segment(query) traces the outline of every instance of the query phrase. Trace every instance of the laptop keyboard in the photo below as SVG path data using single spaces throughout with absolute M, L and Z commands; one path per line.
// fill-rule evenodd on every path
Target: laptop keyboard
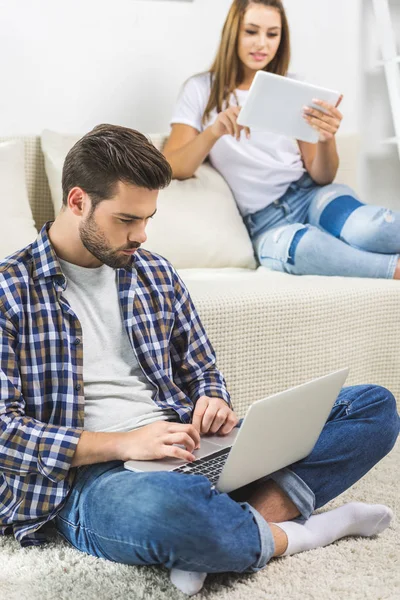
M 218 480 L 221 472 L 232 446 L 225 448 L 205 457 L 173 469 L 174 472 L 189 474 L 198 474 L 206 476 L 214 485 Z

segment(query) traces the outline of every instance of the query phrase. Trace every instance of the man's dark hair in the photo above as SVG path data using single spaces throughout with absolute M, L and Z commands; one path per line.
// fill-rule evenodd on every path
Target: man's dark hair
M 63 203 L 66 207 L 69 191 L 74 187 L 80 187 L 90 196 L 92 203 L 92 212 L 101 201 L 112 198 L 116 191 L 116 187 L 119 181 L 150 190 L 162 189 L 170 183 L 172 176 L 172 170 L 166 159 L 144 135 L 132 129 L 115 125 L 103 124 L 97 126 L 75 143 L 67 155 L 64 164 L 62 174 Z

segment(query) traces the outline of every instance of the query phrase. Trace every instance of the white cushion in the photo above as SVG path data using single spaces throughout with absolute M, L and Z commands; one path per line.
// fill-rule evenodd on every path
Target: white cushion
M 0 144 L 0 179 L 1 185 L 0 208 L 0 260 L 18 250 L 23 248 L 35 240 L 38 234 L 35 226 L 29 201 L 25 179 L 25 169 L 24 144 L 22 140 L 14 140 Z
M 224 179 L 209 165 L 202 165 L 197 171 L 195 177 L 183 181 L 173 180 L 169 187 L 159 192 L 158 209 L 156 217 L 148 222 L 147 231 L 148 239 L 144 246 L 170 260 L 175 267 L 180 269 L 209 267 L 214 268 L 230 267 L 255 268 L 255 261 L 251 242 L 231 192 Z
M 351 187 L 356 193 L 360 193 L 360 186 L 358 165 L 360 158 L 361 141 L 359 134 L 340 134 L 336 136 L 337 147 L 340 160 L 338 172 L 335 181 L 335 182 L 345 184 Z
M 256 266 L 251 242 L 231 192 L 224 179 L 210 165 L 204 164 L 198 170 L 195 177 L 184 181 L 173 180 L 167 189 L 160 191 L 157 216 L 149 222 L 147 229 L 148 239 L 144 247 L 165 257 L 177 268 L 201 268 L 205 267 L 220 268 L 227 267 L 252 268 Z M 61 180 L 63 163 L 69 150 L 79 138 L 79 135 L 65 135 L 46 130 L 42 134 L 41 141 L 55 214 L 59 212 L 62 202 L 62 193 Z M 159 134 L 153 135 L 149 136 L 157 148 L 161 149 L 165 136 Z
M 54 213 L 57 217 L 62 205 L 62 171 L 64 162 L 67 154 L 72 147 L 81 136 L 76 134 L 60 134 L 48 130 L 44 130 L 41 137 L 41 145 L 44 156 L 46 173 L 49 183 L 52 201 L 54 209 Z

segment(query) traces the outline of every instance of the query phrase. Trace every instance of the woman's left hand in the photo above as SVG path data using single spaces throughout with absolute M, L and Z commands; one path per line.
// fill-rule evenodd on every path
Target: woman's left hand
M 303 117 L 305 121 L 319 132 L 319 142 L 326 142 L 332 140 L 336 134 L 340 126 L 343 116 L 338 107 L 343 99 L 343 95 L 341 95 L 335 107 L 334 106 L 322 100 L 313 100 L 313 103 L 322 107 L 326 112 L 313 108 L 305 106 L 303 110 Z

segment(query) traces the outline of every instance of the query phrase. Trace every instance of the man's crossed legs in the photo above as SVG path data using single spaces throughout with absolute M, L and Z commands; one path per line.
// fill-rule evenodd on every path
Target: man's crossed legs
M 161 564 L 172 570 L 170 579 L 183 591 L 191 595 L 200 589 L 208 572 L 256 572 L 264 568 L 272 557 L 323 546 L 347 535 L 373 535 L 382 531 L 390 523 L 391 511 L 386 506 L 352 503 L 322 514 L 311 516 L 314 511 L 342 493 L 362 477 L 393 448 L 399 432 L 399 419 L 394 398 L 388 390 L 378 386 L 366 385 L 343 388 L 332 410 L 329 418 L 311 454 L 301 461 L 229 494 L 218 492 L 204 476 L 165 472 L 137 473 L 124 469 L 120 460 L 81 467 L 72 490 L 55 521 L 58 531 L 75 547 L 84 552 L 121 563 L 139 565 Z

